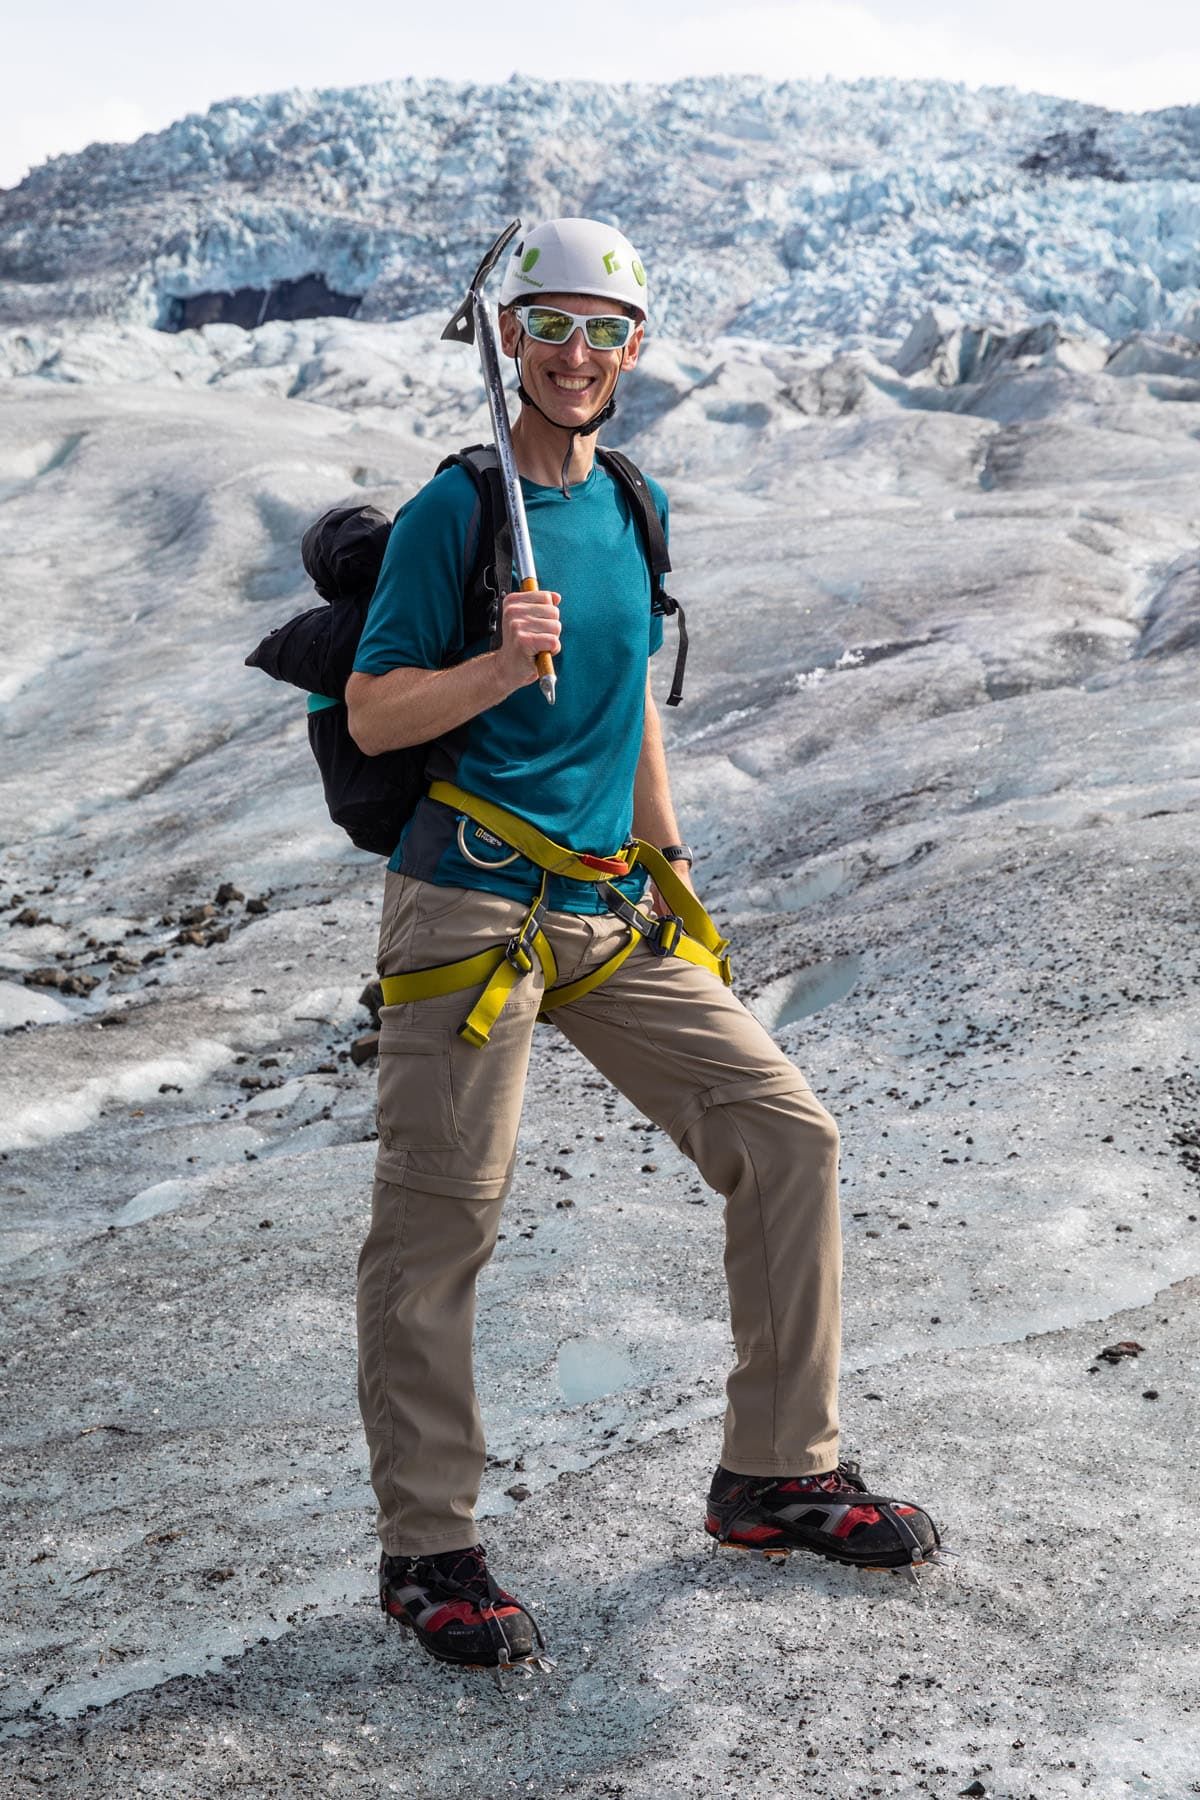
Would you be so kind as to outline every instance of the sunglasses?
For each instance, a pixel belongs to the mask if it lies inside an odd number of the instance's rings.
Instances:
[[[544,343],[560,345],[568,342],[577,327],[582,328],[586,342],[593,350],[608,351],[624,348],[634,328],[634,321],[625,315],[578,315],[561,309],[531,303],[517,306],[513,309],[523,328],[531,338]]]

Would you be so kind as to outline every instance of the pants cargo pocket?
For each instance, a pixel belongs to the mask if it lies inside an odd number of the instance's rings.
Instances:
[[[476,996],[475,992],[381,1009],[379,1073],[377,1174],[384,1180],[411,1184],[428,1192],[485,1200],[503,1195],[509,1183],[537,1001],[536,991],[509,1002],[496,1022],[487,1045],[475,1048],[458,1036],[458,1028]]]
[[[401,1178],[415,1152],[455,1149],[459,1143],[459,1130],[454,1108],[450,1040],[446,1031],[419,1019],[412,1004],[381,1008],[377,1119],[380,1173],[387,1177],[389,1168],[395,1170],[394,1178]]]

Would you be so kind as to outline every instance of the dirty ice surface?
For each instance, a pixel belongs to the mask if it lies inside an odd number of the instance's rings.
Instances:
[[[4,540],[0,1110],[5,1451],[3,1789],[6,1794],[768,1796],[1183,1800],[1198,1781],[1194,1395],[1200,1310],[1197,862],[1200,809],[1200,346],[1142,335],[1118,350],[1058,334],[981,338],[933,315],[892,356],[819,354],[745,339],[654,343],[623,412],[621,440],[671,491],[675,565],[694,643],[685,706],[667,716],[676,794],[702,889],[735,940],[737,986],[799,1062],[844,1132],[845,1447],[886,1490],[926,1501],[960,1557],[917,1587],[808,1562],[777,1569],[708,1555],[700,1524],[731,1355],[721,1264],[721,1207],[671,1145],[542,1026],[502,1242],[481,1283],[477,1368],[491,1456],[481,1509],[494,1564],[541,1617],[558,1668],[505,1703],[485,1680],[433,1666],[372,1611],[372,1517],[354,1397],[352,1275],[368,1207],[374,1073],[349,1059],[372,957],[382,871],[324,819],[299,696],[242,667],[244,652],[306,599],[296,541],[317,510],[350,495],[394,509],[444,451],[483,432],[475,374],[426,319],[206,329],[174,366],[149,328],[64,327],[56,370],[10,374],[0,408]]]

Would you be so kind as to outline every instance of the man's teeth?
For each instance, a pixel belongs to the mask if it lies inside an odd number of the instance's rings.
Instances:
[[[581,391],[591,385],[591,378],[569,378],[552,374],[551,378],[555,385],[567,391]]]

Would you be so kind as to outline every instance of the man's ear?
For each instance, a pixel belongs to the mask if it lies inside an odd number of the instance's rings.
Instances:
[[[639,322],[622,352],[621,370],[632,369],[637,363],[645,333],[644,323]]]
[[[504,354],[509,357],[513,357],[517,349],[521,333],[520,323],[510,306],[500,309],[498,318],[500,345]]]

